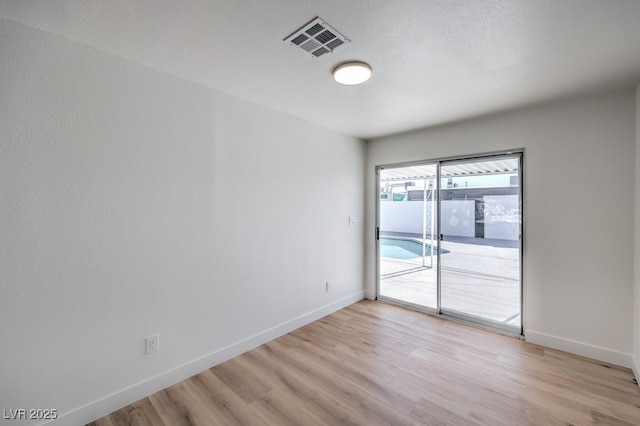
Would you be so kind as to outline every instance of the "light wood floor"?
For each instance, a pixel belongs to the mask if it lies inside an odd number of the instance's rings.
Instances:
[[[378,302],[362,301],[137,402],[92,423],[96,426],[127,425],[343,425],[467,425],[578,425],[597,424],[640,425],[640,391],[630,370],[590,360]]]

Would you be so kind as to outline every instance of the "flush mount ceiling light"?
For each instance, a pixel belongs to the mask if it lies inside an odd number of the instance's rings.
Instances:
[[[363,62],[352,61],[350,62],[343,63],[335,67],[332,73],[335,80],[339,83],[345,85],[355,85],[364,83],[372,76],[372,70],[371,66]]]

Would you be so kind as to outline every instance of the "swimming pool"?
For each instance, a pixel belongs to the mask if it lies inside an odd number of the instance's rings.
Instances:
[[[414,259],[422,257],[423,243],[411,239],[395,238],[380,238],[380,257],[404,260]],[[424,255],[426,256],[430,256],[433,248],[433,254],[436,255],[438,251],[436,247],[432,247],[430,244],[426,244]],[[443,254],[450,252],[443,249],[439,252]]]

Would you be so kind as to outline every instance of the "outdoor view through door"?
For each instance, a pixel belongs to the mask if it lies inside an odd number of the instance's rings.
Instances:
[[[438,161],[416,165],[379,167],[378,240],[378,297],[520,334],[522,298],[521,293],[521,154],[504,155],[460,160]]]

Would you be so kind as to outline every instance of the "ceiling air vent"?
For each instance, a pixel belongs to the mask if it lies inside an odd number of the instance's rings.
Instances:
[[[308,23],[283,40],[293,46],[302,49],[306,54],[310,54],[314,58],[319,58],[331,52],[337,48],[350,42],[351,41],[318,17]]]

